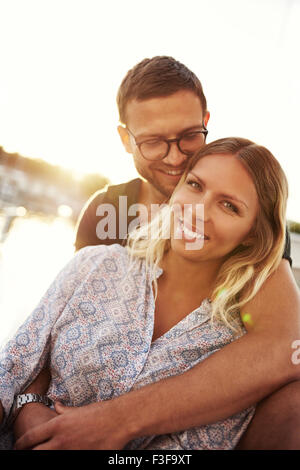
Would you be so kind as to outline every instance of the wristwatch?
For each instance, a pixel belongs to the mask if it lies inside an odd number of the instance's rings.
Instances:
[[[41,403],[49,407],[55,404],[54,403],[49,397],[45,395],[41,395],[33,393],[28,393],[26,394],[15,395],[14,400],[11,410],[7,423],[7,424],[11,426],[15,420],[22,407],[26,404],[31,403]]]

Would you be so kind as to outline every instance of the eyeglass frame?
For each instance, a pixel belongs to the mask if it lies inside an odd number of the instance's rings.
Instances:
[[[138,148],[143,158],[144,158],[149,161],[163,160],[163,159],[167,157],[170,151],[171,145],[171,143],[176,142],[178,150],[185,155],[189,157],[191,157],[192,156],[194,152],[183,152],[179,145],[180,140],[187,134],[190,132],[183,133],[179,138],[169,139],[160,138],[156,139],[167,143],[168,147],[167,153],[163,156],[164,157],[158,158],[150,159],[144,156],[140,148],[142,144],[147,142],[147,140],[143,140],[143,141],[138,143],[136,142],[136,138],[134,135],[126,125],[125,128],[133,138],[135,144]],[[204,124],[202,124],[202,125],[204,129],[202,130],[191,131],[190,133],[199,133],[204,134],[204,143],[206,140],[206,136],[207,138],[208,131]]]

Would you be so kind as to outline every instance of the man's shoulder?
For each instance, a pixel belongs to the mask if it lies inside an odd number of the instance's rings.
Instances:
[[[97,245],[100,243],[111,244],[110,239],[100,240],[97,235],[97,228],[99,221],[99,207],[102,211],[104,205],[107,204],[114,206],[118,215],[119,209],[119,197],[123,196],[127,197],[127,208],[138,202],[140,188],[142,181],[139,177],[128,182],[117,185],[113,185],[103,189],[99,190],[91,196],[82,209],[77,222],[76,229],[76,237],[75,246],[77,250],[85,246],[92,245]],[[124,210],[120,211],[123,215]]]
[[[112,202],[110,203],[118,202],[118,196],[126,196],[137,200],[142,179],[137,178],[127,182],[116,185],[110,185],[95,192],[89,199],[86,204],[85,209],[88,207],[98,205],[105,202]]]
[[[106,194],[109,199],[115,199],[121,196],[136,197],[137,200],[138,196],[138,195],[141,183],[141,178],[137,178],[118,185],[112,185],[107,187],[107,189]]]

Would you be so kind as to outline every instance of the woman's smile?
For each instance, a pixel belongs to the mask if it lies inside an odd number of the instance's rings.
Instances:
[[[204,240],[208,241],[209,237],[203,233],[202,224],[197,224],[197,227],[193,226],[182,217],[178,217],[177,233],[182,235],[182,238],[188,239],[189,240],[194,239],[201,240],[205,241]]]
[[[216,154],[201,158],[196,164],[192,171],[188,173],[186,180],[175,191],[172,203],[174,207],[174,219],[175,223],[173,240],[171,240],[171,245],[174,250],[179,252],[184,256],[192,257],[199,260],[217,259],[221,260],[245,240],[249,233],[256,217],[258,209],[258,201],[255,186],[249,174],[235,156],[227,154],[220,155]],[[191,210],[186,210],[187,206]]]

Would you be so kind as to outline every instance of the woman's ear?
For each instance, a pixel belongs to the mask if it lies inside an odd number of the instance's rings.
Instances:
[[[245,238],[242,242],[241,245],[246,247],[253,246],[255,243],[257,239],[257,219],[254,224],[248,233]]]
[[[246,238],[241,244],[242,246],[247,247],[252,246],[255,240],[255,236],[253,234],[249,234]]]
[[[126,151],[127,152],[131,154],[133,153],[132,150],[131,146],[130,139],[127,129],[119,125],[117,128],[119,134],[123,145]]]

